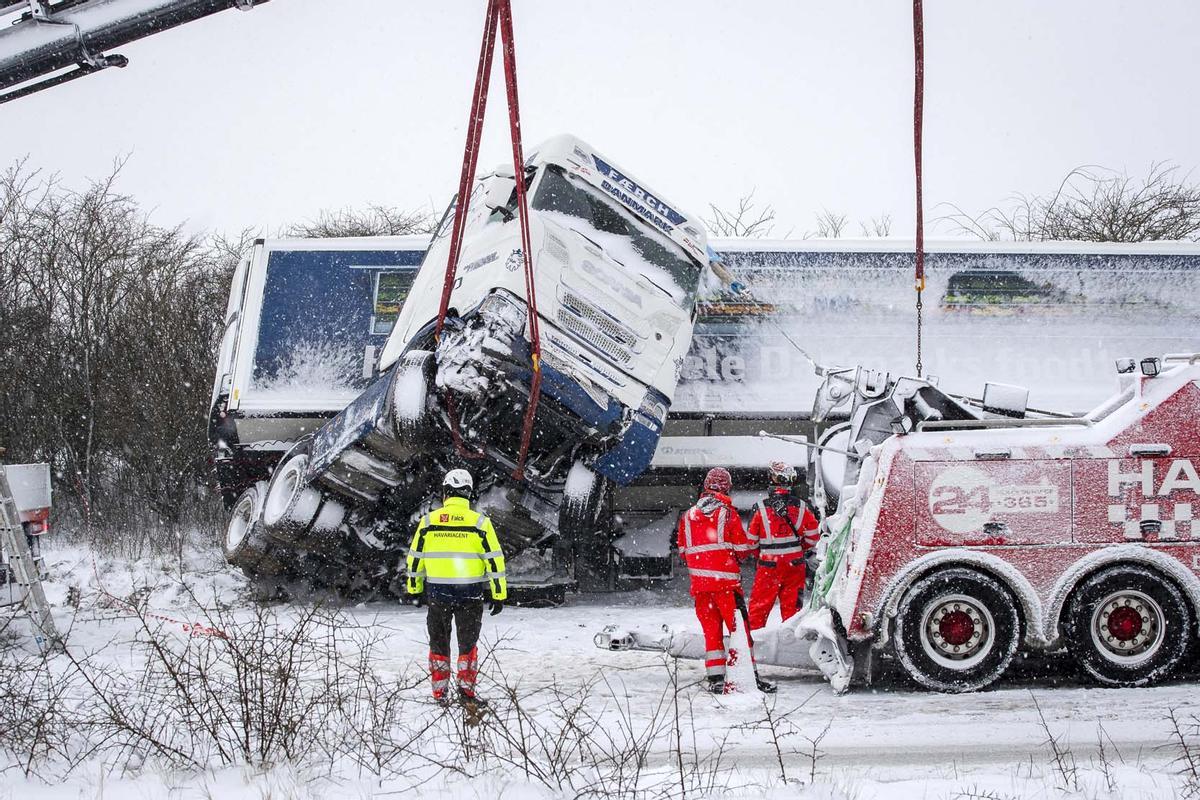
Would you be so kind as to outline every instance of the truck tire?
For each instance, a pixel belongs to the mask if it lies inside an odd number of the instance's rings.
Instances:
[[[311,441],[301,440],[286,454],[272,476],[266,492],[262,517],[267,533],[274,538],[296,546],[319,549],[335,539],[346,514],[346,509],[340,502],[322,493],[320,489],[306,482]]]
[[[1065,635],[1070,651],[1085,671],[1101,684],[1112,686],[1142,686],[1157,682],[1170,675],[1185,659],[1194,623],[1189,603],[1175,584],[1149,569],[1134,564],[1107,568],[1084,580],[1073,591],[1065,611]]]
[[[432,352],[424,350],[413,350],[404,355],[397,366],[392,383],[391,409],[395,435],[400,442],[419,443],[429,436],[430,430],[430,416],[428,406],[428,399],[434,383],[435,358]]]
[[[262,508],[267,486],[266,481],[261,481],[242,492],[235,501],[222,537],[222,551],[227,561],[252,576],[277,576],[286,573],[288,561],[285,551],[267,536],[262,520]]]
[[[604,524],[610,481],[578,460],[569,471],[559,511],[559,532],[574,554],[576,579],[584,589],[611,589],[614,566],[610,554],[611,542]]]
[[[994,578],[967,568],[948,568],[922,578],[910,587],[901,601],[894,625],[893,646],[895,654],[909,675],[924,688],[940,692],[955,693],[980,690],[995,682],[1009,666],[1019,646],[1021,624],[1015,601],[1007,589]]]

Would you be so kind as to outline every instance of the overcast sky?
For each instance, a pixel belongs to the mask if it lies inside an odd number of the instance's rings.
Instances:
[[[272,0],[248,13],[228,11],[119,49],[132,62],[125,70],[114,69],[1,107],[6,160],[22,156],[73,183],[106,173],[115,156],[130,156],[119,186],[154,211],[156,222],[206,228],[272,227],[329,209],[377,203],[406,207],[444,206],[456,185],[485,0]],[[805,2],[718,2],[714,0],[513,0],[526,148],[554,133],[575,132],[686,209],[701,213],[711,201],[725,207],[750,190],[778,210],[777,234],[803,235],[821,208],[848,213],[853,220],[891,213],[894,235],[912,235],[912,5],[904,0]],[[1049,191],[1076,164],[1101,164],[1141,174],[1156,160],[1172,160],[1188,171],[1200,167],[1200,108],[1196,88],[1200,58],[1200,2],[1163,0],[1151,3],[1082,0],[926,1],[926,213],[945,201],[977,212],[1016,193]],[[502,82],[495,81],[482,164],[489,167],[507,156]]]

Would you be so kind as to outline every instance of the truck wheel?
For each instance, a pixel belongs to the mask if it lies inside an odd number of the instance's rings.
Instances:
[[[1185,658],[1193,623],[1189,605],[1176,585],[1144,567],[1129,565],[1108,568],[1087,579],[1075,588],[1066,609],[1065,634],[1071,651],[1084,669],[1100,683],[1115,686],[1139,686],[1157,682],[1171,673]]]
[[[286,572],[288,559],[284,558],[284,552],[266,535],[262,521],[262,507],[267,485],[266,481],[260,481],[246,490],[236,499],[222,538],[222,549],[227,561],[251,575],[277,576]]]
[[[392,413],[396,438],[403,442],[418,442],[428,434],[429,424],[428,399],[433,382],[436,363],[433,352],[422,350],[413,350],[404,355],[397,367],[392,383]]]
[[[572,538],[587,537],[596,534],[604,506],[604,498],[607,488],[607,480],[580,461],[576,461],[571,467],[565,483],[563,496],[559,511],[559,526],[560,532]]]
[[[609,480],[577,460],[568,474],[559,511],[559,534],[570,544],[575,555],[576,579],[587,588],[610,589],[612,565],[609,553],[611,544],[604,523]]]
[[[949,568],[923,578],[909,588],[900,604],[895,624],[893,644],[895,654],[910,676],[923,687],[935,691],[956,693],[983,689],[999,678],[1013,659],[1020,640],[1020,620],[1014,600],[1004,586],[989,576],[964,568]]]
[[[266,492],[262,517],[267,532],[272,536],[286,542],[307,547],[319,547],[333,538],[345,517],[346,509],[341,503],[325,495],[316,487],[306,483],[310,442],[303,439],[285,455],[272,477]]]

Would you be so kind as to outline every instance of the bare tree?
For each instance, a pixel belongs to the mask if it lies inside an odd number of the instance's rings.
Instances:
[[[315,220],[285,226],[282,235],[309,238],[392,236],[433,233],[437,220],[431,210],[412,211],[381,205],[372,205],[365,208],[345,208],[334,211],[322,211]]]
[[[884,213],[877,217],[873,217],[868,220],[859,223],[862,237],[866,238],[873,237],[879,237],[881,238],[890,236],[893,220],[890,214]]]
[[[776,213],[773,207],[768,204],[760,206],[754,199],[754,189],[738,199],[736,207],[723,209],[714,204],[710,204],[710,217],[703,220],[710,235],[725,237],[760,238],[770,236],[773,230]]]
[[[213,260],[198,237],[152,224],[132,199],[114,191],[121,163],[105,178],[76,191],[19,163],[0,176],[0,356],[0,405],[0,439],[17,458],[50,461],[62,496],[76,501],[59,510],[76,511],[86,521],[99,515],[113,522],[136,522],[149,526],[174,525],[191,509],[207,474],[204,429],[216,331],[228,286],[228,272]]]
[[[989,241],[1006,238],[1021,241],[1071,240],[1101,242],[1133,242],[1163,240],[1200,240],[1200,186],[1191,181],[1190,174],[1180,176],[1178,166],[1156,161],[1143,179],[1133,178],[1127,173],[1090,165],[1075,168],[1063,179],[1054,193],[1049,195],[1016,195],[1009,209],[993,208],[973,217],[955,206],[944,218],[960,231]]]
[[[816,215],[817,229],[815,233],[806,234],[805,238],[841,238],[848,222],[848,216],[843,213],[830,212],[828,209],[824,209]]]

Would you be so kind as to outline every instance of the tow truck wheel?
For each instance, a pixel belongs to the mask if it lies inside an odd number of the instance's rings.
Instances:
[[[311,547],[320,547],[326,540],[334,538],[346,514],[345,507],[334,499],[327,497],[316,487],[306,482],[309,460],[309,441],[300,441],[284,457],[272,477],[266,492],[262,518],[268,534],[287,543]]]
[[[267,485],[264,480],[247,489],[236,499],[222,538],[222,549],[227,561],[251,575],[276,576],[285,573],[287,569],[287,561],[280,547],[272,542],[265,532],[262,520],[262,507]]]
[[[1083,581],[1073,592],[1066,608],[1065,632],[1070,650],[1083,668],[1098,682],[1113,686],[1140,686],[1156,682],[1169,675],[1185,658],[1193,622],[1189,605],[1176,584],[1143,567],[1129,565],[1108,568]]]
[[[396,437],[403,442],[418,442],[428,434],[429,424],[428,399],[436,362],[433,352],[422,350],[414,350],[404,355],[397,367],[392,384],[392,413]]]
[[[900,603],[894,631],[893,645],[896,656],[914,680],[926,689],[953,693],[980,690],[990,685],[1004,673],[1015,654],[1020,640],[1020,618],[1013,598],[1003,585],[987,575],[965,568],[950,568],[919,579],[906,593]]]

